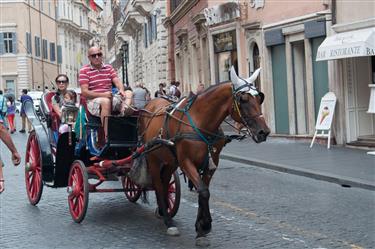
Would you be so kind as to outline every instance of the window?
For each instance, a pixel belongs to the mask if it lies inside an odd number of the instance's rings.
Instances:
[[[82,14],[82,10],[81,7],[79,11],[80,15],[80,25],[82,28],[82,19],[83,21]]]
[[[26,33],[26,46],[27,52],[28,54],[32,54],[32,49],[31,38],[31,34],[27,32]]]
[[[151,16],[154,18],[152,18],[153,22],[153,26],[154,28],[153,27],[154,36],[153,36],[156,41],[157,37],[157,16],[155,15]]]
[[[52,43],[51,41],[50,46],[50,59],[51,61],[55,61],[56,60],[55,55],[55,43]]]
[[[35,45],[35,56],[40,57],[41,53],[40,52],[40,38],[36,36],[35,37],[35,43],[34,41]]]
[[[9,53],[16,53],[17,49],[16,50],[17,46],[16,33],[8,32],[3,32],[5,33],[0,33],[0,54]]]
[[[153,29],[152,20],[150,17],[148,20],[148,31],[149,43],[152,44],[153,40]]]
[[[8,79],[10,80],[7,79],[6,81],[6,85],[7,93],[13,93],[14,95],[15,91],[15,83],[13,79],[12,80]]]
[[[47,40],[43,39],[42,44],[42,49],[43,49],[42,51],[43,59],[48,59],[48,44]]]
[[[148,46],[148,32],[147,23],[144,23],[144,45],[146,49]]]
[[[62,63],[62,49],[61,45],[57,45],[57,63],[60,64]]]

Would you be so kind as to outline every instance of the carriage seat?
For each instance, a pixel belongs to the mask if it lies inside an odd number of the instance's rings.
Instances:
[[[46,117],[47,127],[52,129],[54,131],[58,131],[58,130],[60,123],[60,119],[58,115],[54,111],[52,105],[52,99],[55,95],[57,93],[53,92],[47,92],[42,95],[41,102],[41,111],[44,115]]]

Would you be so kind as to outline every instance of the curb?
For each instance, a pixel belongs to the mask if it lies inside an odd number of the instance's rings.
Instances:
[[[231,154],[223,153],[220,155],[220,159],[232,161],[244,164],[250,164],[251,166],[255,166],[273,170],[280,172],[292,174],[311,178],[338,184],[344,187],[354,187],[368,190],[375,191],[375,183],[371,182],[354,178],[341,176],[326,172],[319,172],[311,170],[298,168],[296,167],[284,165],[272,162],[265,161],[257,159],[251,159]]]

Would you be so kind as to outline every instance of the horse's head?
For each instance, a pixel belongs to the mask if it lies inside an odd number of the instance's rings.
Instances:
[[[231,72],[231,80],[233,84],[233,107],[231,112],[231,116],[235,121],[240,123],[244,125],[250,132],[254,141],[258,143],[265,141],[270,132],[270,131],[265,121],[261,111],[261,105],[264,99],[264,94],[256,89],[253,83],[258,76],[260,72],[260,68],[255,71],[248,79],[243,79],[237,76],[237,75],[232,65]]]

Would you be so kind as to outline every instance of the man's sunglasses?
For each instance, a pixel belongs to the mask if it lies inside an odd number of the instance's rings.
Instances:
[[[67,80],[57,80],[56,83],[59,84],[64,84],[68,82]]]
[[[98,53],[90,55],[91,59],[92,58],[102,57],[104,55],[101,53]]]

